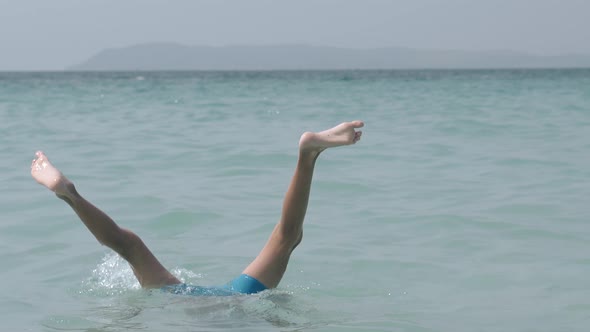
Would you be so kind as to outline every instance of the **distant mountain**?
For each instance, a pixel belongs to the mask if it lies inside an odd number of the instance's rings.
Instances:
[[[82,63],[68,68],[70,70],[89,71],[126,70],[279,70],[364,69],[423,69],[438,68],[442,69],[503,68],[549,68],[590,67],[590,55],[537,56],[524,53],[505,51],[475,52],[452,50],[430,50],[402,48],[354,49],[300,45],[201,47],[168,43],[149,43],[129,47],[108,49],[101,52]]]

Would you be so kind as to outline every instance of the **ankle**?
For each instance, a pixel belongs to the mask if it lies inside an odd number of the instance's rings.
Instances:
[[[65,184],[64,185],[63,189],[58,192],[55,193],[57,197],[67,202],[70,206],[74,206],[75,204],[81,197],[77,191],[73,183],[69,182]]]
[[[319,157],[320,151],[301,151],[301,149],[299,153],[298,164],[300,166],[309,167],[313,168],[318,157]]]

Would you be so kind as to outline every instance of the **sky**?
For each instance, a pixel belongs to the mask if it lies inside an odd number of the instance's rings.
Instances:
[[[577,54],[590,54],[590,1],[586,0],[246,0],[0,0],[0,70],[59,70],[80,63],[102,50],[152,42],[173,42],[188,45],[210,46],[300,44],[354,48],[405,47],[425,49],[465,50],[469,51],[510,50],[540,55]]]

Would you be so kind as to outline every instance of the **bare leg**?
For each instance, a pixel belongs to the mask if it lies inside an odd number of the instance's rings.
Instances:
[[[361,121],[345,122],[323,132],[315,133],[306,132],[302,135],[299,144],[299,157],[294,174],[284,199],[281,219],[274,229],[269,239],[263,249],[251,264],[242,272],[255,278],[269,288],[277,287],[286,269],[292,251],[298,245],[302,238],[302,227],[307,208],[315,162],[320,153],[327,148],[353,144],[360,139],[362,132],[354,130],[364,125]]]
[[[31,167],[31,174],[35,180],[55,193],[60,198],[67,202],[98,241],[112,249],[129,262],[142,287],[151,288],[160,287],[164,285],[181,283],[180,281],[165,269],[136,234],[126,229],[119,227],[110,217],[79,195],[74,186],[59,170],[52,165],[44,154],[40,151],[36,153],[37,158],[33,160]]]

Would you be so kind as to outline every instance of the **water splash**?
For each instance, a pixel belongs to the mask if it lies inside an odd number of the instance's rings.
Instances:
[[[137,290],[141,288],[139,283],[133,273],[131,268],[127,262],[118,255],[114,253],[109,253],[104,257],[102,261],[92,272],[92,276],[85,281],[81,293],[91,293],[101,295],[109,295],[122,294],[131,290]]]
[[[83,282],[83,290],[79,293],[90,293],[102,295],[113,295],[120,294],[141,289],[141,285],[136,278],[129,264],[116,253],[109,253],[104,256],[102,260],[92,272],[91,276]],[[170,272],[178,278],[181,282],[198,284],[203,275],[184,268],[173,268]]]
[[[186,283],[198,283],[198,280],[202,279],[203,275],[200,273],[196,273],[192,271],[182,268],[175,268],[170,271],[170,272],[180,280],[181,282]]]

